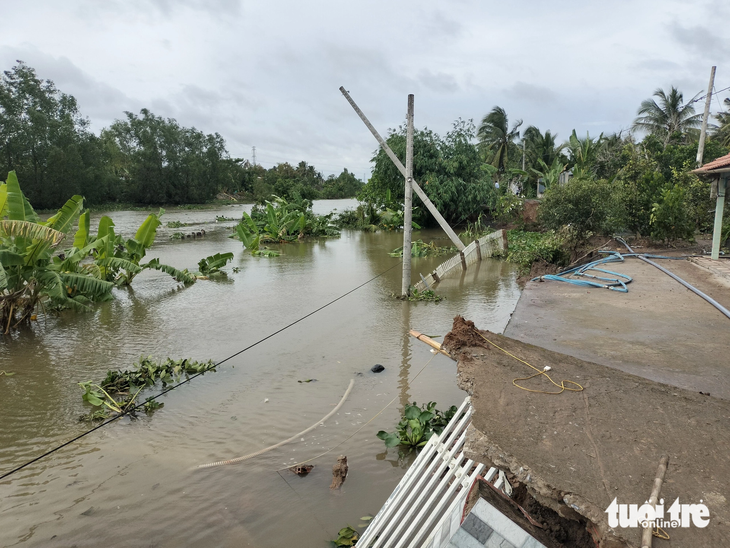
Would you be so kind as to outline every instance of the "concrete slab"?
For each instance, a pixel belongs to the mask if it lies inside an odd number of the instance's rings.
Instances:
[[[723,259],[713,260],[708,257],[692,257],[689,261],[711,272],[716,276],[730,283],[730,259]]]
[[[730,493],[730,428],[730,401],[655,382],[611,368],[485,331],[480,332],[507,352],[541,369],[549,365],[554,381],[570,380],[582,384],[584,391],[551,395],[518,389],[512,381],[535,373],[528,366],[482,340],[471,323],[457,317],[443,344],[458,358],[459,385],[472,394],[474,413],[465,453],[475,460],[511,471],[515,489],[525,488],[534,499],[569,519],[590,521],[584,526],[604,548],[640,546],[640,529],[610,527],[605,512],[615,497],[621,503],[642,505],[649,496],[661,455],[668,454],[671,459],[661,494],[669,506],[678,496],[683,504],[706,504],[711,514],[708,527],[668,528],[671,540],[655,542],[657,547],[705,547],[730,546],[730,509],[726,498]],[[578,343],[583,338],[600,339],[602,326],[609,336],[617,336],[600,324],[601,314],[591,315],[588,325],[574,324],[575,333],[562,328],[554,339]],[[644,299],[629,300],[627,295],[623,301],[634,316],[655,318],[659,299],[652,306]],[[674,367],[700,382],[704,364],[694,362],[683,370],[670,358],[662,375],[678,375]],[[627,323],[633,321],[650,339],[667,340],[661,330],[623,314]],[[557,389],[543,377],[517,383],[532,389],[553,391]],[[584,293],[575,293],[573,316],[585,317]],[[677,289],[671,299],[661,299],[694,310]],[[538,291],[563,291],[563,285],[544,283]],[[705,313],[714,323],[713,309],[709,305],[694,317],[697,322]],[[637,335],[634,341],[638,352],[648,345]],[[720,375],[722,360],[714,359],[715,374]],[[636,293],[652,295],[645,282]],[[630,263],[636,273],[644,271],[642,265]],[[546,317],[553,312],[544,307],[539,313]],[[635,367],[634,361],[621,364],[626,368]],[[644,351],[644,355],[660,362],[652,353]],[[621,308],[608,304],[615,315]],[[601,344],[596,347],[605,351],[611,345]],[[549,332],[544,324],[538,335]],[[670,317],[669,326],[678,326]],[[708,359],[716,357],[704,350]],[[605,292],[610,297],[622,295]]]
[[[507,336],[582,359],[598,363],[653,380],[728,399],[730,393],[730,321],[708,303],[656,268],[636,259],[627,259],[625,263],[608,265],[609,269],[634,278],[626,294],[600,289],[590,289],[560,282],[528,282],[505,332]],[[730,284],[713,273],[687,261],[662,260],[660,264],[710,296],[730,309]]]

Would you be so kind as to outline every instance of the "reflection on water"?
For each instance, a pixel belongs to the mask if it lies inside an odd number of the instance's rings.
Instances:
[[[389,296],[400,288],[400,268],[396,268],[329,307],[163,397],[165,407],[153,416],[116,422],[0,482],[0,546],[291,546],[320,547],[340,528],[378,510],[404,472],[408,462],[374,436],[378,430],[393,430],[406,403],[437,401],[441,410],[462,402],[464,395],[455,385],[455,363],[406,335],[410,327],[439,338],[449,331],[453,316],[460,314],[491,330],[502,331],[520,294],[513,269],[503,262],[487,260],[464,274],[443,280],[437,291],[447,299],[440,303],[404,303]],[[239,272],[229,275],[229,283],[202,281],[184,290],[160,272],[145,272],[136,278],[132,289],[116,290],[115,301],[100,304],[89,314],[66,313],[41,319],[31,330],[6,338],[0,346],[0,368],[17,374],[0,378],[0,472],[4,472],[87,429],[77,418],[86,411],[77,382],[102,378],[107,369],[128,367],[141,355],[222,360],[398,263],[386,253],[403,244],[399,233],[344,232],[341,238],[277,246],[283,254],[272,260],[243,254],[240,242],[228,238],[233,222],[215,222],[216,215],[235,218],[251,206],[235,205],[216,210],[168,211],[150,256],[180,268],[195,268],[199,259],[217,252],[233,251]],[[198,464],[240,456],[270,446],[315,423],[338,402],[352,377],[355,389],[337,415],[299,441],[238,465],[195,471]],[[207,229],[203,239],[170,240],[173,230],[163,225],[174,219]],[[350,474],[340,492],[330,492],[331,468],[340,453],[348,456]],[[113,212],[118,233],[131,236],[147,214],[142,212]],[[333,452],[314,461],[315,469],[303,479],[282,469],[332,448]],[[444,258],[413,259],[414,281]],[[397,401],[351,439],[346,439],[393,399]],[[444,238],[442,233],[423,231],[416,238]],[[333,202],[316,202],[315,211],[326,212]],[[381,374],[369,372],[375,362],[386,366]],[[354,202],[334,201],[340,210]],[[414,378],[432,357],[431,362],[414,382]]]

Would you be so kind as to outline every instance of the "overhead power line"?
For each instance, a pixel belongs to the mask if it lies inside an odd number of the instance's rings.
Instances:
[[[64,448],[86,436],[108,425],[125,416],[133,413],[145,405],[147,401],[155,400],[161,396],[187,383],[206,372],[210,371],[256,346],[288,329],[347,296],[384,275],[400,265],[399,261],[389,268],[352,289],[279,329],[205,369],[188,377],[184,380],[163,390],[158,394],[147,399],[133,408],[122,413],[92,428],[57,446],[1,475],[0,480],[6,478]]]

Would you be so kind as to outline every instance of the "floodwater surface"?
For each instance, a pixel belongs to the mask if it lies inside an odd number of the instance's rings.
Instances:
[[[436,401],[440,410],[461,402],[466,394],[456,387],[455,363],[406,335],[410,327],[437,338],[449,332],[453,316],[461,314],[483,328],[502,332],[521,292],[512,265],[488,259],[462,275],[445,279],[438,288],[442,303],[404,303],[390,296],[401,288],[399,261],[387,253],[403,244],[401,233],[344,231],[341,237],[275,246],[283,254],[276,258],[254,258],[244,252],[240,241],[227,238],[235,222],[215,221],[216,215],[237,218],[251,206],[236,205],[214,210],[168,210],[148,256],[179,268],[195,269],[199,259],[217,252],[235,252],[227,280],[199,282],[185,289],[160,272],[143,272],[128,289],[115,290],[115,300],[95,305],[92,313],[40,316],[31,329],[4,338],[0,346],[0,369],[16,374],[0,377],[0,475],[89,429],[78,417],[88,412],[77,382],[102,379],[108,369],[130,368],[141,355],[220,361],[235,355],[218,368],[159,398],[165,405],[152,416],[118,420],[0,481],[0,546],[85,547],[193,546],[324,547],[342,526],[359,526],[361,516],[374,515],[403,475],[411,459],[385,447],[375,434],[380,430],[394,431],[406,403]],[[351,394],[335,416],[298,440],[256,458],[234,465],[196,470],[197,465],[245,455],[273,445],[313,425],[335,407],[352,379],[356,382]],[[132,237],[146,212],[111,212],[118,233]],[[348,456],[349,474],[342,490],[330,492],[331,468],[340,454]],[[241,354],[234,354],[369,280],[356,291]],[[447,258],[413,259],[413,281]],[[319,455],[309,476],[300,478],[285,468]],[[315,213],[355,206],[355,201],[316,201]],[[449,245],[441,231],[420,231],[413,238]],[[204,238],[170,240],[172,232],[196,232],[206,230]],[[175,229],[164,227],[173,219],[194,225]],[[376,362],[386,367],[380,374],[369,372]]]

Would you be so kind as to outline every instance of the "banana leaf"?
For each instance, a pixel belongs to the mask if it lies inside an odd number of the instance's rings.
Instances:
[[[20,188],[15,171],[9,171],[6,184],[7,202],[7,214],[9,220],[22,221],[26,221],[26,212],[24,202],[24,197]]]
[[[0,249],[0,265],[6,268],[13,266],[23,266],[25,263],[25,259],[23,255],[16,253],[10,251],[6,249]]]
[[[114,224],[111,218],[107,216],[103,216],[100,221],[96,239],[99,240],[103,238],[106,238],[104,246],[97,247],[97,258],[103,259],[114,255],[114,248],[116,241],[116,236],[114,232]]]
[[[116,272],[120,270],[125,270],[135,275],[143,270],[141,266],[127,259],[116,257],[109,257],[97,260],[95,264],[103,270]]]
[[[242,221],[236,226],[237,236],[246,249],[253,250],[257,249],[260,238],[258,228],[250,216],[244,212]]]
[[[156,258],[141,266],[144,268],[148,268],[161,271],[173,277],[177,281],[185,284],[186,285],[195,283],[196,279],[195,275],[191,273],[186,269],[182,271],[168,265],[160,264],[159,259]]]
[[[211,256],[201,259],[198,264],[200,272],[204,275],[212,274],[218,271],[226,265],[229,261],[233,259],[234,255],[231,251],[226,253],[217,253]]]
[[[54,305],[65,308],[69,308],[78,311],[89,311],[90,307],[77,300],[69,297],[67,288],[59,272],[49,269],[43,269],[36,272],[36,279],[40,285],[41,292],[48,296]]]
[[[2,219],[6,216],[7,210],[7,199],[8,201],[7,184],[3,182],[0,186],[0,219]]]
[[[78,228],[75,234],[73,246],[78,249],[84,248],[87,245],[90,231],[90,217],[89,210],[87,209],[80,214],[78,221]]]
[[[7,288],[8,284],[8,280],[6,272],[1,263],[0,264],[0,291],[4,290]]]
[[[83,208],[83,197],[79,195],[76,195],[71,198],[60,208],[56,214],[51,217],[43,224],[64,233],[67,233],[82,210]]]
[[[82,273],[60,273],[60,279],[70,290],[85,296],[92,300],[96,300],[105,296],[114,286],[114,284]]]
[[[140,226],[137,231],[134,239],[146,249],[152,246],[154,242],[156,231],[161,222],[158,215],[154,214],[150,214]],[[159,215],[163,214],[165,210],[161,209]]]
[[[27,240],[37,240],[42,241],[50,246],[56,246],[65,238],[65,234],[54,229],[31,221],[11,220],[2,220],[0,223],[0,237],[13,238],[19,238],[24,241]],[[16,247],[22,249],[27,246],[20,245],[20,242],[16,242]]]

